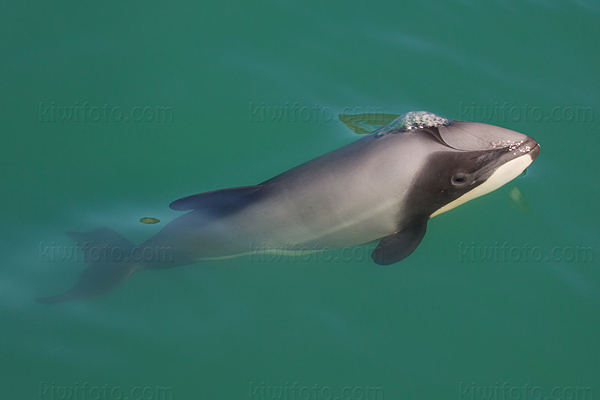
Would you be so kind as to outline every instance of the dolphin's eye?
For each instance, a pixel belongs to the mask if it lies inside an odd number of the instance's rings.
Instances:
[[[467,175],[463,173],[456,173],[452,178],[452,184],[455,185],[462,185],[466,183],[467,181]]]

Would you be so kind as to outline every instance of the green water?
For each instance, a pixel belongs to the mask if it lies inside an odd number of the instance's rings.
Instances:
[[[446,2],[285,1],[219,2],[32,2],[5,1],[0,10],[0,169],[2,173],[0,309],[0,399],[302,399],[587,399],[600,397],[600,287],[598,235],[600,82],[599,7],[594,1]],[[376,266],[367,259],[342,262],[285,259],[259,262],[243,258],[134,275],[111,295],[88,301],[46,307],[31,300],[66,290],[78,277],[84,263],[53,258],[51,251],[74,246],[64,232],[109,227],[140,244],[181,214],[168,208],[169,202],[194,193],[261,182],[285,170],[358,138],[334,117],[339,113],[383,112],[400,114],[414,110],[428,110],[448,118],[487,122],[526,133],[540,142],[543,150],[526,175],[491,194],[430,221],[426,239],[411,257],[391,267]],[[530,210],[510,204],[509,191],[516,186],[525,194]],[[161,220],[156,224],[139,223],[144,216]]]

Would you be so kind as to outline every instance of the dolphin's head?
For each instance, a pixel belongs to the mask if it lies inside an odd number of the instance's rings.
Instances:
[[[406,134],[419,136],[427,140],[436,142],[435,151],[431,152],[424,161],[423,168],[414,182],[414,194],[411,199],[414,205],[421,209],[422,213],[433,217],[492,191],[507,183],[521,174],[525,169],[539,154],[541,148],[535,140],[521,133],[495,126],[480,123],[448,120],[429,113],[419,112],[406,114],[398,119],[405,121],[401,131]],[[418,202],[424,195],[428,198],[427,202]],[[427,116],[426,120],[423,124],[423,116]],[[420,118],[411,117],[414,113]],[[396,127],[403,125],[396,123]]]

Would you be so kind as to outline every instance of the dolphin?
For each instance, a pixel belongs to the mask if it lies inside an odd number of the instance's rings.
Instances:
[[[169,223],[153,237],[137,247],[118,233],[106,228],[100,228],[88,233],[68,233],[83,251],[84,260],[88,265],[73,288],[61,295],[36,299],[45,304],[96,297],[111,291],[133,273],[141,270],[170,268],[202,261],[235,257],[258,251],[265,253],[293,249],[310,249],[314,251],[355,246],[379,241],[371,256],[375,264],[388,265],[401,261],[415,250],[425,236],[427,220],[498,188],[520,175],[539,154],[540,146],[534,139],[518,132],[482,123],[450,120],[429,112],[417,111],[398,116],[385,114],[386,123],[368,134],[363,127],[374,125],[359,118],[339,118],[356,131],[362,129],[365,136],[349,144],[300,165],[257,185],[217,190],[185,197],[170,204],[170,209],[188,212]],[[158,248],[171,250],[171,258],[126,256]]]

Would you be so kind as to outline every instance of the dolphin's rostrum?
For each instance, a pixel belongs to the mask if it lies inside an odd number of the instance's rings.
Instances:
[[[539,155],[540,147],[535,140],[521,133],[482,123],[454,121],[423,111],[399,116],[384,114],[387,124],[383,125],[379,115],[380,128],[352,143],[302,164],[258,185],[218,190],[186,197],[171,203],[171,209],[189,212],[170,223],[139,248],[171,248],[173,257],[167,262],[131,260],[127,258],[98,260],[92,256],[91,249],[98,247],[117,249],[119,254],[125,254],[136,246],[115,232],[103,227],[89,233],[69,233],[82,249],[87,266],[74,288],[63,294],[37,300],[46,304],[93,297],[109,292],[134,272],[145,269],[162,269],[213,259],[236,257],[249,252],[253,244],[259,243],[264,251],[296,247],[316,250],[355,246],[380,240],[371,257],[377,264],[386,265],[400,261],[412,253],[425,235],[427,222],[430,218],[498,188],[518,176]],[[361,126],[373,126],[367,115],[340,118],[355,131],[365,131]]]

